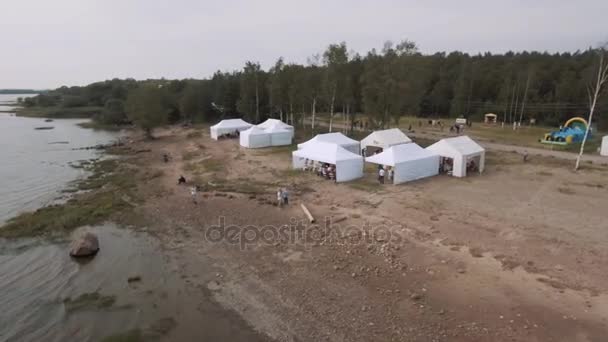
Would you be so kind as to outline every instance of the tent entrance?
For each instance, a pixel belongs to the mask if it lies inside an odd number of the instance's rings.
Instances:
[[[466,163],[466,175],[469,176],[472,174],[479,174],[479,170],[481,161],[481,155],[477,155],[477,156],[468,157]]]
[[[383,152],[383,148],[369,145],[365,147],[366,148],[362,151],[362,155],[365,157],[372,156],[379,153]]]
[[[446,174],[451,176],[453,171],[454,165],[454,160],[453,158],[445,157],[440,157],[439,168],[439,174]]]

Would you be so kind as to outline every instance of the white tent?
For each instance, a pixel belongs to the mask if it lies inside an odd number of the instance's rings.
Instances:
[[[228,119],[221,121],[215,125],[210,127],[210,133],[212,139],[218,140],[219,136],[226,134],[230,134],[248,129],[253,125],[250,124],[241,119]]]
[[[264,130],[270,137],[270,146],[281,146],[293,144],[292,143],[294,133],[293,129],[291,130],[278,126],[274,126]]]
[[[373,132],[361,141],[361,149],[365,149],[369,146],[378,147],[384,149],[401,144],[410,143],[413,141],[398,128],[386,129],[388,130],[375,131]]]
[[[453,159],[453,168],[452,175],[456,177],[466,177],[467,165],[469,161],[475,158],[479,158],[477,165],[480,173],[483,172],[485,165],[485,149],[467,136],[456,137],[443,139],[428,147],[427,150],[434,152],[445,158],[449,158]]]
[[[316,141],[318,142],[311,142],[301,149],[292,152],[293,162],[293,169],[300,169],[305,167],[306,160],[315,161],[332,164],[336,165],[336,182],[341,182],[348,181],[363,177],[363,158],[359,155],[351,152],[336,144]]]
[[[603,137],[600,150],[600,155],[604,156],[608,156],[608,135]]]
[[[293,131],[294,127],[283,122],[277,119],[274,119],[270,118],[268,119],[262,123],[257,125],[259,127],[263,129],[278,128],[280,128]]]
[[[415,180],[436,175],[438,174],[440,156],[436,153],[425,149],[414,143],[401,144],[390,147],[381,153],[372,156],[365,159],[366,162],[382,165],[390,166],[394,168],[393,183],[396,184]]]
[[[271,135],[263,129],[256,127],[258,126],[253,126],[248,129],[241,132],[240,135],[240,145],[244,147],[251,148],[257,148],[266,147],[271,145]]]
[[[313,138],[305,142],[298,145],[298,149],[302,149],[309,145],[317,142],[321,142],[333,144],[340,146],[347,150],[356,154],[360,154],[360,143],[346,136],[341,133],[332,133],[318,134]]]

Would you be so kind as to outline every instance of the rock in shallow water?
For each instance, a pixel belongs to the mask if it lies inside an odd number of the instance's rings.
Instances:
[[[90,232],[85,232],[72,241],[70,248],[70,256],[75,257],[90,257],[95,255],[99,250],[99,243],[98,239],[96,235]]]

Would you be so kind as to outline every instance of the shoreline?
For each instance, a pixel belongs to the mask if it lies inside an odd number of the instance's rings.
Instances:
[[[572,176],[568,162],[539,157],[524,165],[510,153],[488,153],[488,173],[463,180],[441,177],[402,186],[378,186],[371,173],[357,183],[335,184],[290,169],[290,149],[249,150],[240,148],[235,140],[211,141],[206,127],[187,128],[169,127],[157,131],[157,139],[145,140],[139,132],[130,132],[126,145],[107,152],[117,155],[119,162],[98,165],[91,178],[80,185],[91,192],[76,195],[74,219],[65,222],[78,224],[77,213],[96,220],[107,220],[136,229],[146,227],[146,232],[160,239],[164,248],[180,260],[179,274],[210,291],[211,298],[243,318],[252,328],[274,340],[449,340],[488,339],[498,341],[535,338],[541,340],[568,338],[584,334],[592,339],[602,335],[601,319],[606,319],[604,275],[591,267],[604,257],[586,253],[602,246],[601,236],[592,247],[585,236],[568,235],[568,249],[555,240],[555,226],[565,230],[586,209],[592,220],[600,219],[594,206],[591,210],[583,198],[605,198],[601,183],[608,169],[599,166],[582,170],[577,177],[578,185],[561,181]],[[298,204],[305,203],[317,218],[341,219],[350,227],[387,226],[401,237],[398,242],[379,238],[356,244],[350,234],[322,235],[310,242],[257,239],[213,242],[206,233],[222,218],[235,227],[279,227],[304,218]],[[544,192],[537,195],[549,204],[529,202],[546,210],[553,206],[562,210],[558,221],[535,214],[539,207],[519,207],[502,194],[535,186]],[[273,205],[276,187],[288,187],[293,197],[293,205],[280,209]],[[301,232],[313,232],[315,227],[305,224],[287,232],[289,238]],[[188,192],[191,185],[203,186],[195,206]],[[70,226],[55,226],[52,220],[45,220],[55,232],[67,232]],[[537,254],[535,245],[554,249],[553,254]],[[188,186],[177,186],[177,178],[183,174],[189,181]],[[67,215],[71,210],[59,210],[40,214]],[[558,205],[570,198],[575,209]],[[161,159],[164,153],[172,156],[167,164]],[[503,213],[493,206],[512,208]],[[468,201],[446,201],[455,196]],[[339,231],[340,226],[330,226],[330,232]],[[513,209],[522,213],[512,217]]]

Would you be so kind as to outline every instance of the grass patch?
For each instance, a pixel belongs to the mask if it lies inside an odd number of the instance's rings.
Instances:
[[[224,165],[224,161],[210,158],[209,159],[205,159],[201,161],[185,163],[183,167],[184,171],[193,173],[196,175],[201,175],[207,173],[216,173],[224,170],[225,166]]]
[[[66,108],[59,106],[53,106],[49,107],[23,107],[15,109],[18,116],[31,117],[63,118],[90,118],[98,114],[103,112],[104,108],[99,106],[76,107],[70,108]]]
[[[238,193],[251,195],[252,194],[256,194],[272,193],[277,185],[269,183],[257,181],[245,178],[237,179],[229,179],[231,180],[216,178],[206,181],[203,179],[198,179],[202,183],[198,185],[201,185],[205,191],[214,191]]]
[[[262,149],[258,149],[254,152],[258,155],[270,155],[283,154],[287,154],[291,155],[291,152],[295,151],[297,149],[297,145],[295,144],[290,144],[292,145],[279,146]]]
[[[88,170],[92,172],[90,176],[76,184],[77,190],[95,190],[87,193],[80,194],[62,204],[43,207],[33,212],[22,213],[6,222],[0,229],[0,237],[12,238],[30,236],[37,236],[52,233],[68,233],[79,226],[96,224],[105,220],[116,213],[132,208],[136,181],[133,170],[120,165],[120,161],[116,159],[96,161]]]
[[[187,134],[186,137],[190,139],[202,138],[203,135],[201,131],[195,131]]]
[[[584,186],[592,188],[595,188],[602,189],[606,187],[602,184],[598,183],[586,182],[582,182],[584,183],[573,183],[576,185]]]
[[[570,195],[576,194],[575,193],[575,191],[567,187],[558,187],[557,191],[563,194]]]
[[[86,122],[78,123],[77,125],[82,128],[89,129],[98,130],[115,131],[119,131],[129,126],[116,125],[110,124],[106,124],[91,120]]]
[[[75,311],[86,310],[105,309],[109,308],[114,304],[116,300],[115,296],[103,296],[96,292],[91,293],[85,293],[79,296],[73,300],[70,298],[65,299],[63,303],[67,312],[70,313]]]
[[[182,154],[182,160],[186,161],[191,160],[199,156],[200,156],[200,151],[187,151],[183,153]]]
[[[373,193],[377,192],[381,190],[383,185],[379,184],[377,180],[370,178],[364,178],[356,180],[347,183],[349,187],[358,190]]]
[[[143,342],[144,338],[142,333],[140,329],[133,329],[126,332],[116,334],[108,336],[102,339],[101,342]]]

